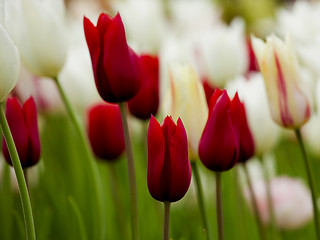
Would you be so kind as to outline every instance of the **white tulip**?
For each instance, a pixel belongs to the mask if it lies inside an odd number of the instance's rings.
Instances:
[[[63,66],[66,58],[67,48],[67,42],[64,19],[64,5],[63,0],[47,0],[43,1],[37,0],[19,0],[15,1],[9,0],[5,0],[5,6],[7,14],[5,20],[6,28],[19,48],[23,62],[35,75],[50,77],[57,77]]]
[[[16,84],[19,75],[20,67],[20,58],[19,53],[17,48],[2,25],[0,25],[0,102],[3,102],[7,96]]]

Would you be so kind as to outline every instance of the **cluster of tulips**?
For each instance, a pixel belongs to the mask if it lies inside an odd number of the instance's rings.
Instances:
[[[119,12],[114,17],[102,12],[95,26],[87,17],[83,17],[83,30],[90,55],[96,88],[104,102],[93,105],[87,111],[88,128],[86,132],[79,121],[58,78],[65,60],[53,59],[58,64],[47,64],[51,59],[39,59],[27,62],[31,63],[28,67],[37,75],[52,78],[58,89],[73,126],[86,154],[88,171],[92,172],[93,179],[93,191],[97,209],[103,209],[101,184],[95,158],[110,161],[117,159],[125,150],[127,162],[130,189],[131,239],[139,239],[139,231],[137,191],[135,164],[127,115],[127,110],[136,118],[148,123],[147,140],[147,156],[148,160],[146,182],[151,196],[156,200],[164,203],[164,216],[163,239],[169,239],[170,204],[181,200],[188,191],[192,176],[195,180],[199,208],[205,237],[212,240],[215,233],[209,227],[203,191],[198,169],[199,158],[204,166],[215,173],[217,225],[217,235],[219,240],[224,239],[223,215],[222,207],[223,199],[221,188],[222,172],[227,171],[237,165],[244,169],[249,185],[250,198],[261,239],[266,239],[261,214],[247,167],[247,161],[257,153],[254,138],[247,119],[246,106],[237,93],[233,94],[224,89],[214,88],[205,81],[200,81],[195,70],[189,65],[169,70],[170,86],[164,102],[160,104],[159,87],[159,58],[150,54],[138,54],[128,45],[124,26]],[[18,183],[24,217],[27,240],[37,239],[33,219],[33,213],[28,192],[27,169],[38,163],[41,156],[41,145],[38,127],[37,108],[32,96],[22,106],[17,97],[8,98],[17,81],[20,65],[20,44],[30,44],[29,52],[40,50],[41,46],[33,46],[30,38],[26,43],[17,40],[18,33],[5,29],[3,19],[0,15],[0,104],[0,122],[3,135],[2,152],[7,163],[13,166]],[[311,191],[316,240],[320,238],[316,188],[311,167],[304,146],[300,129],[312,116],[312,101],[301,80],[297,57],[291,46],[290,35],[283,41],[274,35],[267,36],[266,42],[252,35],[248,41],[252,43],[252,69],[255,61],[263,76],[268,99],[271,117],[277,124],[294,132],[300,144]],[[97,211],[98,227],[98,239],[104,239],[104,213]],[[158,114],[159,104],[163,105],[164,117]],[[5,1],[0,1],[0,10],[4,8]],[[24,7],[28,8],[26,1],[22,1]],[[22,61],[26,53],[21,52]],[[269,210],[273,211],[270,201]]]

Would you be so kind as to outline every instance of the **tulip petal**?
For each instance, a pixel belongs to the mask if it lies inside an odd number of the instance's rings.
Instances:
[[[171,202],[179,201],[187,192],[190,185],[191,177],[191,169],[190,162],[188,158],[188,144],[186,132],[182,122],[179,117],[177,124],[175,132],[172,136],[170,140],[170,171],[169,173],[171,177],[170,181],[169,198]]]
[[[20,67],[20,58],[18,50],[9,36],[5,29],[0,25],[0,52],[1,50],[0,59],[0,102],[4,101],[7,96],[16,84],[18,78]]]
[[[221,90],[217,88],[212,95],[210,99],[209,106],[209,114],[210,116],[211,112],[213,109],[216,103],[219,98],[225,91],[226,90]]]
[[[26,167],[32,166],[38,162],[40,158],[40,154],[41,150],[39,134],[38,129],[37,116],[37,112],[35,103],[33,98],[31,96],[25,103],[23,107],[24,118],[26,126],[29,132],[28,136],[29,136],[28,158],[28,160]]]
[[[230,100],[225,90],[218,100],[212,112],[209,116],[207,123],[200,141],[199,148],[199,155],[201,160],[206,167],[214,171],[224,171],[229,169],[233,167],[236,162],[238,157],[239,145],[236,134],[233,128],[233,125],[229,108],[230,106]]]
[[[159,123],[157,121],[152,115],[151,117],[148,130],[148,161],[147,180],[148,188],[150,193],[155,200],[163,201],[162,190],[162,182],[160,181],[162,174],[164,164],[165,152],[165,141],[163,133]]]
[[[118,101],[126,101],[132,99],[137,93],[140,87],[139,68],[139,58],[134,52],[127,44],[124,27],[121,18],[119,14],[117,14],[108,28],[107,32],[104,39],[104,56],[103,63],[106,74],[108,76],[111,89]]]
[[[10,98],[7,100],[6,107],[6,117],[16,146],[21,163],[22,166],[25,166],[28,153],[28,143],[29,145],[28,136],[28,130],[26,125],[25,124],[24,116],[23,114],[22,107],[16,98]],[[3,153],[8,163],[12,165],[11,160],[7,146],[6,142],[4,140],[2,143],[3,149]]]

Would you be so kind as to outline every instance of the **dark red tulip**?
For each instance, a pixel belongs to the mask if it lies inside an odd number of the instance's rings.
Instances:
[[[249,128],[247,121],[245,108],[243,103],[241,103],[240,119],[240,147],[239,158],[238,162],[244,162],[251,158],[254,154],[254,141]]]
[[[237,162],[239,157],[240,143],[239,145],[240,135],[240,123],[239,121],[241,109],[241,104],[237,94],[235,96],[231,102],[226,91],[217,89],[212,96],[209,106],[209,116],[199,144],[199,157],[204,165],[211,170],[216,171],[225,171],[231,169]]]
[[[157,121],[152,115],[151,117],[148,132],[148,159],[147,182],[149,191],[153,198],[162,202],[167,201],[174,202],[180,200],[186,193],[189,187],[191,179],[191,170],[190,163],[188,159],[188,144],[186,132],[181,119],[179,118],[176,125],[171,117],[167,116],[161,125]]]
[[[6,116],[18,153],[22,167],[25,168],[30,167],[34,165],[39,161],[40,157],[41,148],[37,120],[37,109],[34,100],[31,96],[25,103],[22,107],[17,98],[8,98],[6,105]],[[12,165],[6,142],[3,137],[2,146],[3,150],[3,154],[7,162]]]
[[[157,113],[159,104],[159,62],[158,57],[154,57],[147,55],[142,55],[140,58],[141,74],[142,84],[140,89],[137,95],[127,103],[131,114],[138,118],[143,119],[147,119],[151,117],[151,114],[154,115]]]
[[[92,24],[90,20],[84,17],[84,30],[87,43],[91,57],[96,86],[100,95],[105,101],[114,103],[118,102],[127,101],[133,98],[138,93],[140,86],[140,73],[139,58],[133,50],[128,45],[126,39],[124,27],[121,18],[119,14],[112,18],[106,14],[102,13],[99,18],[96,27]]]
[[[100,103],[91,107],[88,112],[88,130],[89,140],[91,144],[92,149],[94,153],[98,158],[106,160],[112,160],[117,158],[124,152],[125,148],[125,144],[122,123],[120,109],[117,104],[104,103]]]

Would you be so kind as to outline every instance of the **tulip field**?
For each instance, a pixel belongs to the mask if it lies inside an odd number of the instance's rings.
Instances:
[[[0,240],[72,240],[143,239],[212,240],[320,240],[320,124],[320,60],[320,1],[261,0],[257,1],[243,0],[92,0],[0,0]]]

